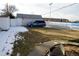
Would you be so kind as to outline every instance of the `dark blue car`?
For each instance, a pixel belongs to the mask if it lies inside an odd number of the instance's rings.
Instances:
[[[41,20],[36,20],[36,21],[28,23],[27,26],[30,27],[45,27],[46,25],[45,21]]]

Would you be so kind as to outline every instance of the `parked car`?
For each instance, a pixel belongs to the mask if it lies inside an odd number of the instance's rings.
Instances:
[[[28,23],[27,26],[30,27],[45,27],[46,25],[45,21],[41,20],[36,20],[36,21]]]

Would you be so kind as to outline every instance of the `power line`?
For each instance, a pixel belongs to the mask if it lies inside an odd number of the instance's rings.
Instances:
[[[51,12],[55,12],[60,10],[71,6],[76,4],[78,3],[72,3],[74,4],[70,4],[57,9],[53,11],[51,11]],[[48,13],[50,12],[44,14],[43,15],[49,14]]]

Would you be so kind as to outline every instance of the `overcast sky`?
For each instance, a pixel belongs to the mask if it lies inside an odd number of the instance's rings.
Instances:
[[[75,2],[72,0],[72,2],[70,3],[71,2],[66,2],[63,0],[57,1],[59,0],[0,0],[0,9],[4,8],[5,4],[8,3],[12,5],[15,5],[18,10],[16,13],[20,13],[29,14],[35,14],[42,15],[44,17],[50,17],[50,12],[49,14],[50,10],[50,8],[49,3],[53,3],[51,7],[51,11],[55,10],[62,7],[73,3]],[[75,4],[72,6],[59,10],[55,12],[51,12],[52,16],[51,17],[58,18],[64,18],[72,20],[79,20],[79,3],[78,3],[76,4]],[[75,0],[75,1],[76,1],[77,0]]]

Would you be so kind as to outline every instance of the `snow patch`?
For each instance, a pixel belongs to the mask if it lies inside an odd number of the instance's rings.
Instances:
[[[16,40],[15,35],[20,32],[25,32],[29,30],[24,27],[12,27],[7,31],[1,31],[0,34],[0,55],[3,56],[7,56],[11,55],[12,50],[14,41]]]
[[[60,29],[73,30],[79,30],[79,26],[75,26],[74,24],[78,25],[78,23],[72,23],[60,22],[56,22],[46,21],[46,27],[49,28],[53,28]]]

